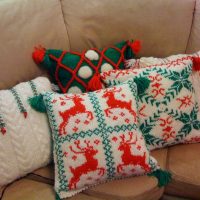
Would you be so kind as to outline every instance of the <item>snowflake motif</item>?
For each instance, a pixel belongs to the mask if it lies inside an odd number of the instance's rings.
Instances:
[[[115,143],[118,139],[118,138],[114,136],[112,139]]]
[[[97,138],[94,142],[97,146],[100,142]]]
[[[139,146],[138,144],[137,149],[140,150],[141,148],[140,144]]]
[[[114,120],[116,121],[118,118],[117,116],[114,116],[113,119]]]
[[[199,110],[197,103],[194,108],[192,110],[190,114],[184,113],[183,112],[179,118],[176,119],[180,121],[184,124],[184,125],[179,132],[179,134],[184,133],[185,137],[186,136],[193,130],[191,129],[200,130],[200,122],[197,118],[198,108]]]
[[[121,112],[120,115],[121,116],[123,117],[125,115],[124,112]]]
[[[68,155],[68,152],[64,152],[63,155],[65,157],[69,156]]]
[[[79,131],[78,130],[77,126],[76,128],[75,126],[72,130],[75,132]]]
[[[77,118],[75,121],[76,124],[79,124],[80,122],[79,118],[78,120]]]
[[[85,119],[84,124],[88,125],[90,123],[88,122],[90,121],[86,120]]]
[[[53,104],[57,102],[57,100],[55,99],[50,103],[54,103]]]
[[[62,106],[63,106],[67,103],[63,101],[59,104]]]
[[[77,160],[77,156],[73,155],[75,156],[72,156],[72,158],[75,162]]]
[[[87,180],[92,180],[92,177],[90,175],[88,178],[87,176]]]
[[[125,120],[126,123],[129,123],[130,121],[127,117]]]
[[[131,169],[131,172],[134,173],[135,171],[135,169]]]

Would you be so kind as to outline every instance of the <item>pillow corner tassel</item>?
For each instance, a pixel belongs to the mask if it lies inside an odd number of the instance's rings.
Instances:
[[[59,193],[56,193],[56,197],[55,200],[61,200],[61,199],[58,194]]]
[[[96,73],[90,80],[88,83],[88,89],[89,91],[93,91],[103,89],[103,83],[101,82],[101,78],[99,73]]]
[[[170,172],[165,170],[159,169],[156,170],[148,174],[148,176],[153,176],[157,178],[158,182],[158,187],[162,187],[167,185],[167,184],[171,182],[172,178],[172,176]]]
[[[46,50],[45,48],[40,45],[38,47],[34,47],[34,50],[32,54],[32,57],[36,64],[39,64],[43,62],[45,56]]]
[[[200,57],[192,57],[193,65],[193,70],[196,71],[200,71]]]
[[[39,95],[28,99],[28,102],[32,108],[39,112],[44,113],[46,113],[46,108],[44,103],[42,94]]]
[[[144,77],[136,77],[134,80],[135,84],[136,83],[138,91],[138,95],[140,95],[144,94],[147,89],[148,89],[150,84],[150,80],[148,78]]]

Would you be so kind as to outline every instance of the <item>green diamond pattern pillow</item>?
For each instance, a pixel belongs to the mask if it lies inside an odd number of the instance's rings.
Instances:
[[[49,72],[54,81],[59,87],[62,93],[80,93],[89,91],[93,91],[95,87],[96,88],[101,89],[102,85],[99,78],[99,72],[107,71],[114,69],[124,69],[124,63],[125,59],[133,58],[135,53],[139,53],[140,45],[139,41],[129,42],[131,41],[123,41],[115,45],[101,49],[93,48],[86,51],[80,52],[65,51],[52,49],[36,48],[32,55],[35,62],[46,68]]]
[[[101,77],[107,86],[112,86],[127,80],[132,77],[147,77],[151,82],[150,86],[147,91],[139,96],[139,105],[140,129],[145,137],[147,143],[150,149],[154,149],[176,144],[181,143],[191,143],[200,141],[200,121],[199,106],[197,102],[193,85],[193,80],[192,71],[193,63],[191,59],[180,60],[171,66],[168,64],[159,65],[140,69],[130,69],[121,71],[117,70],[113,70],[108,72],[104,72]],[[142,83],[140,87],[143,87]]]
[[[91,186],[114,179],[145,174],[156,176],[159,180],[159,186],[165,185],[170,179],[170,174],[162,170],[157,166],[157,162],[149,154],[142,134],[138,128],[137,92],[137,87],[133,80],[129,80],[127,83],[116,87],[83,94],[60,94],[49,92],[30,100],[33,107],[42,111],[35,103],[38,99],[43,99],[47,112],[53,134],[54,148],[55,176],[55,190],[60,198],[69,197]]]

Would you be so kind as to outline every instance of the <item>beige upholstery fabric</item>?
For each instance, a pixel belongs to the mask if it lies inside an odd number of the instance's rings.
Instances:
[[[187,52],[188,53],[192,53],[200,50],[200,0],[196,0],[196,6],[194,11],[194,15],[193,24],[191,28],[191,33],[188,45]]]
[[[108,44],[111,44],[127,38],[137,38],[142,40],[143,48],[140,55],[145,56],[166,56],[178,53],[185,52],[190,31],[195,3],[195,0],[180,1],[168,0],[162,1],[164,0],[126,0],[124,3],[120,0],[104,0],[98,1],[90,0],[84,1],[86,0],[62,0],[63,12],[69,36],[71,47],[74,50],[79,50],[93,46],[102,47]]]
[[[102,184],[88,190],[84,191],[84,194],[88,194],[90,196],[102,199],[107,199],[107,200],[119,198],[122,199],[127,199],[134,198],[134,200],[155,200],[160,198],[163,192],[163,188],[158,188],[157,185],[157,180],[153,177],[142,176],[138,177],[135,177],[121,180],[117,180]],[[40,169],[30,174],[27,178],[30,179],[40,182],[48,183],[49,184],[53,184],[54,180],[54,173],[52,165]],[[152,155],[157,159],[160,166],[164,169],[166,166],[167,149],[160,149],[162,150],[157,150],[152,152]]]
[[[56,0],[29,0],[31,1],[23,0],[10,0],[8,1],[0,1],[0,70],[0,89],[4,89],[13,86],[18,83],[23,81],[27,81],[40,75],[42,72],[34,63],[31,58],[31,54],[35,45],[40,44],[44,45],[47,47],[68,49],[69,45],[67,34],[62,15],[60,1]]]
[[[30,180],[24,178],[11,184],[11,185],[6,188],[2,197],[1,200],[55,200],[55,193],[53,187],[53,186],[46,184]],[[85,194],[79,194],[71,198],[65,199],[66,200],[100,200],[100,199],[93,197],[91,197]]]
[[[170,172],[172,173],[173,177],[173,181],[166,187],[166,191],[168,194],[186,197],[189,197],[193,199],[200,199],[200,147],[200,143],[197,144],[179,145],[172,147],[169,148],[168,153],[168,161],[167,166]]]

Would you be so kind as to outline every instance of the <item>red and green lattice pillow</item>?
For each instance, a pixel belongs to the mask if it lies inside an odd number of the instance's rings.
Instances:
[[[125,59],[133,58],[135,53],[139,53],[140,45],[139,41],[132,42],[128,41],[123,41],[115,45],[101,49],[93,48],[86,51],[80,52],[65,51],[52,49],[36,48],[32,55],[35,62],[46,68],[49,72],[54,81],[59,87],[62,93],[80,93],[89,91],[93,91],[95,87],[96,88],[101,89],[102,85],[99,78],[99,72],[107,71],[114,69],[124,69],[124,63]]]
[[[199,105],[197,100],[193,83],[193,75],[192,77],[193,64],[192,59],[188,57],[186,60],[179,59],[175,62],[139,69],[117,70],[113,70],[108,72],[104,72],[101,76],[102,79],[107,86],[113,86],[134,77],[146,77],[151,81],[150,86],[144,93],[139,95],[139,106],[140,128],[150,149],[154,149],[176,144],[181,143],[191,143],[200,141],[200,118]],[[140,87],[143,87],[142,83]],[[196,70],[195,66],[194,70]]]
[[[52,131],[54,144],[55,180],[55,189],[58,195],[57,198],[62,198],[69,197],[90,187],[110,180],[146,174],[157,177],[159,181],[159,186],[166,185],[170,180],[170,174],[164,171],[159,168],[155,159],[151,157],[145,143],[144,137],[138,127],[137,91],[137,87],[133,79],[128,82],[115,87],[88,93],[80,94],[61,94],[50,92],[45,93],[41,96],[35,97],[30,100],[31,105],[39,111],[45,111],[44,107],[46,107],[47,112]]]

